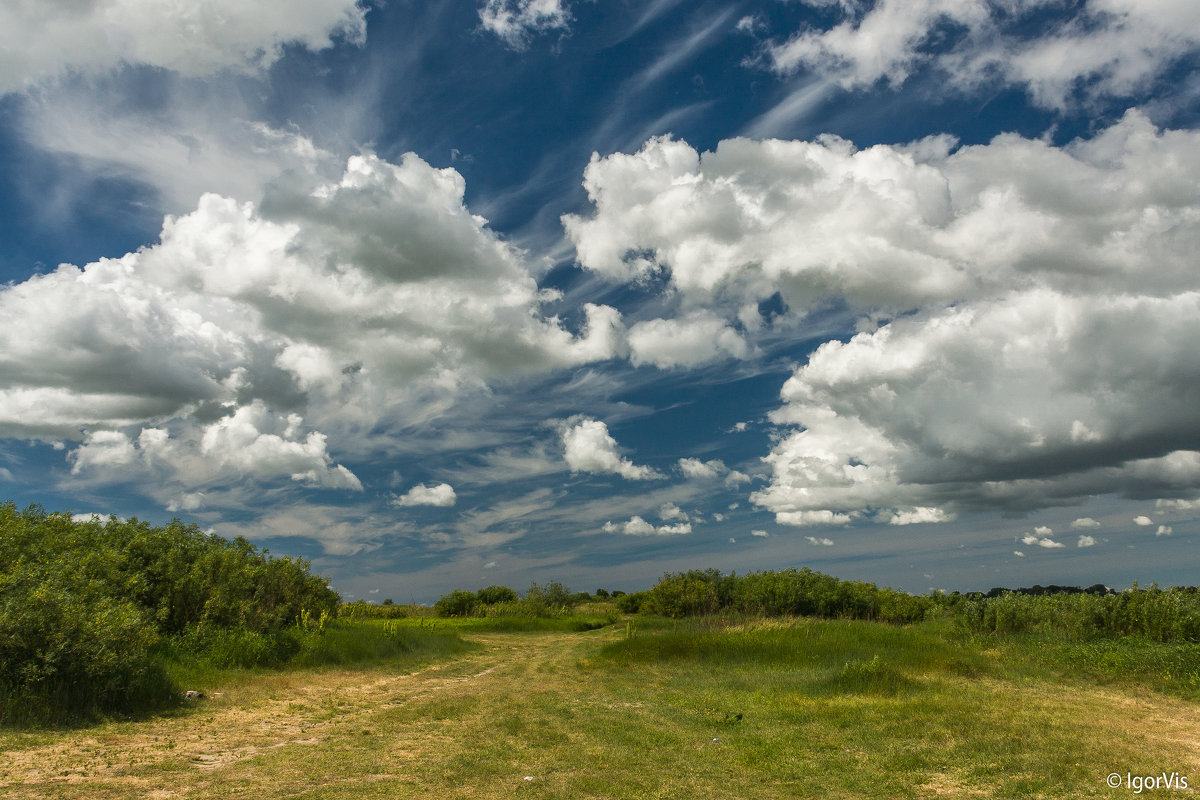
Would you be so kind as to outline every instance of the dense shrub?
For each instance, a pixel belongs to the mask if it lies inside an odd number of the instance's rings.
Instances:
[[[13,503],[0,504],[0,721],[65,721],[103,711],[127,712],[147,708],[172,696],[162,665],[162,644],[165,637],[200,636],[211,630],[238,631],[280,648],[277,633],[306,615],[327,616],[336,609],[337,597],[323,579],[309,573],[306,561],[271,558],[242,538],[229,541],[176,521],[160,527],[137,520],[74,520],[69,513],[48,513],[36,505],[19,512]]]
[[[529,612],[536,616],[547,616],[559,613],[566,613],[577,603],[569,589],[558,581],[543,585],[532,582],[524,597],[523,602]]]
[[[543,585],[533,583],[522,598],[514,590],[503,586],[492,586],[473,592],[457,589],[441,597],[434,606],[437,616],[535,617],[540,618],[564,616],[579,603],[589,601],[592,597],[586,593],[574,594],[559,581]]]
[[[805,568],[751,573],[743,576],[725,575],[714,569],[665,575],[650,591],[648,599],[638,604],[639,608],[673,618],[711,614],[723,611],[760,615],[797,615],[862,619],[902,623],[921,620],[935,604],[931,598],[915,596],[863,582],[842,580]],[[618,607],[625,609],[620,598]]]
[[[493,585],[479,590],[476,594],[479,602],[488,605],[492,605],[502,602],[512,602],[517,600],[518,596],[517,592],[506,586]]]
[[[130,602],[102,595],[95,585],[72,585],[58,576],[34,575],[32,570],[6,574],[0,605],[0,721],[22,722],[61,719],[99,707],[127,713],[142,705],[162,703],[173,693],[160,664],[147,657],[160,638],[143,611]]]
[[[646,611],[649,611],[649,603],[651,595],[650,591],[643,591],[631,593],[622,593],[616,597],[616,603],[617,609],[623,613],[631,614],[642,613],[644,606]]]
[[[440,598],[435,604],[435,610],[438,616],[444,617],[457,616],[470,616],[475,610],[478,603],[478,599],[475,593],[459,589],[457,589]]]

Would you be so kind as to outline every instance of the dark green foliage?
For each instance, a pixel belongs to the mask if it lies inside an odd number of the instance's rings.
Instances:
[[[130,602],[103,596],[96,585],[82,582],[75,585],[59,576],[34,576],[34,570],[23,570],[20,575],[6,574],[0,602],[0,722],[55,721],[101,709],[127,713],[148,702],[154,705],[168,700],[173,692],[159,663],[147,657],[160,638],[143,611]]]
[[[479,602],[488,605],[492,605],[502,602],[512,602],[518,600],[518,593],[509,587],[494,585],[479,590],[476,594]]]
[[[618,595],[614,592],[617,609],[623,613],[632,614],[643,612],[643,606],[648,605],[651,595],[650,591],[643,591],[625,594],[623,592]]]
[[[534,615],[541,616],[546,616],[569,611],[576,603],[569,589],[558,581],[543,585],[532,583],[523,600],[525,604]]]
[[[336,608],[337,597],[322,578],[309,574],[306,562],[271,558],[243,539],[229,541],[177,521],[157,527],[135,519],[74,521],[68,513],[48,513],[36,505],[19,512],[13,503],[0,504],[0,721],[61,721],[86,718],[100,712],[130,712],[159,705],[174,693],[162,667],[162,651],[168,636],[215,636],[211,630],[237,629],[247,650],[281,647],[273,635],[306,615],[328,615]]]
[[[459,589],[457,589],[440,598],[434,606],[437,615],[442,617],[459,616],[470,616],[474,611],[478,603],[478,599],[475,593]]]
[[[897,623],[913,622],[924,618],[936,605],[932,598],[915,596],[863,582],[842,580],[805,568],[751,573],[743,576],[725,575],[714,569],[665,575],[650,591],[648,599],[639,604],[639,608],[673,618],[728,612],[769,616],[792,615],[875,620]],[[621,597],[617,607],[627,610]]]
[[[462,617],[471,616],[544,618],[566,616],[578,603],[592,599],[586,593],[574,594],[560,582],[553,582],[545,585],[532,584],[523,598],[507,587],[499,586],[487,587],[476,593],[457,589],[440,598],[434,607],[439,617]]]

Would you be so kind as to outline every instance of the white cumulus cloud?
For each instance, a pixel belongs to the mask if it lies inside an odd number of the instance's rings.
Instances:
[[[1132,110],[1117,124],[1091,138],[1060,147],[1006,133],[985,144],[955,149],[953,139],[938,137],[903,146],[881,145],[859,150],[849,141],[826,136],[810,142],[736,139],[721,141],[714,152],[700,153],[684,142],[664,137],[649,140],[637,153],[594,156],[583,177],[595,210],[590,216],[568,214],[563,221],[584,268],[623,282],[667,270],[669,285],[693,307],[728,308],[731,315],[778,292],[789,307],[801,311],[830,296],[843,298],[856,307],[904,309],[1001,295],[1032,283],[1075,293],[1100,290],[1168,292],[1198,288],[1189,255],[1200,240],[1196,217],[1200,202],[1194,187],[1200,172],[1200,131],[1157,131],[1145,116]]]
[[[1096,545],[1096,540],[1093,536],[1087,535],[1079,535],[1077,542],[1077,548],[1084,548],[1091,547]]]
[[[1200,430],[1200,413],[1182,399],[1200,379],[1200,359],[1183,356],[1197,330],[1200,294],[1190,292],[1168,297],[1077,297],[1044,289],[907,317],[848,341],[823,344],[783,387],[785,406],[772,415],[776,423],[801,427],[779,442],[767,459],[773,470],[772,485],[754,495],[755,502],[777,512],[826,510],[841,513],[873,508],[931,507],[950,513],[966,508],[1047,506],[1066,498],[1114,492],[1158,496],[1200,484],[1197,453],[1169,449],[1179,430]],[[1095,435],[1079,437],[1080,421]],[[1015,330],[1038,333],[1014,337]]]
[[[678,465],[680,470],[686,477],[694,479],[715,479],[727,473],[728,469],[722,460],[716,459],[705,461],[691,457],[678,459]]]
[[[206,194],[192,213],[166,217],[159,242],[123,256],[76,267],[69,264],[0,289],[0,435],[83,440],[69,455],[75,474],[102,481],[106,465],[114,481],[136,474],[148,486],[165,480],[176,507],[182,494],[224,479],[277,476],[312,485],[360,489],[358,478],[330,455],[362,432],[415,408],[427,415],[496,378],[549,370],[614,356],[623,336],[619,315],[611,308],[587,304],[583,329],[578,336],[539,312],[545,298],[517,251],[504,243],[463,204],[464,183],[457,171],[432,167],[411,154],[395,164],[366,153],[349,159],[340,178],[328,182],[312,176],[275,183],[260,204]]]
[[[923,507],[916,507],[909,509],[899,509],[893,513],[888,522],[893,525],[903,526],[901,525],[936,523],[942,523],[952,520],[955,516],[939,508]]]
[[[692,530],[691,524],[686,522],[669,525],[656,526],[648,522],[640,516],[634,515],[627,521],[622,523],[606,522],[602,529],[607,533],[618,533],[633,536],[665,536],[690,534]]]
[[[419,506],[449,507],[455,505],[457,498],[454,488],[445,483],[428,486],[423,484],[412,487],[406,494],[395,496],[391,501],[393,505],[398,507]]]
[[[668,502],[659,507],[659,517],[664,520],[681,519],[685,521],[689,520],[689,515],[685,512],[676,504]]]
[[[572,18],[566,0],[484,0],[478,11],[481,28],[501,38],[510,48],[519,50],[527,46],[533,35],[553,30],[567,30]]]
[[[1156,501],[1156,507],[1161,510],[1178,511],[1191,511],[1200,508],[1200,500],[1175,498],[1169,499],[1160,499]]]
[[[600,474],[616,474],[631,480],[649,480],[663,477],[659,472],[647,466],[637,465],[621,456],[615,439],[610,435],[606,424],[598,420],[583,418],[566,421],[561,430],[561,436],[564,448],[564,457],[572,472],[584,472]]]
[[[361,482],[346,466],[334,463],[326,448],[326,436],[318,431],[305,431],[304,419],[298,414],[278,415],[258,399],[244,406],[228,409],[226,415],[208,424],[175,422],[176,435],[162,427],[143,427],[135,437],[116,430],[98,430],[85,433],[84,441],[67,455],[73,462],[72,473],[94,481],[116,480],[134,476],[171,494],[167,510],[195,510],[202,505],[206,494],[185,489],[248,480],[268,482],[287,478],[306,485],[361,491]]]
[[[628,331],[630,359],[634,365],[650,364],[661,369],[692,367],[722,358],[746,358],[750,351],[743,337],[722,319],[709,312],[699,312],[680,319],[658,319],[636,323]]]
[[[790,524],[842,524],[860,516],[886,522],[949,520],[965,509],[1049,507],[1109,492],[1150,499],[1193,496],[1200,485],[1200,452],[1171,447],[1200,433],[1200,410],[1188,400],[1200,385],[1200,358],[1191,344],[1200,330],[1200,280],[1194,266],[1200,230],[1200,131],[1161,131],[1134,110],[1108,129],[1063,147],[1005,134],[986,144],[958,148],[946,137],[862,149],[828,136],[812,142],[727,140],[705,154],[669,137],[651,139],[636,153],[593,157],[583,180],[595,212],[563,218],[581,266],[616,282],[662,275],[684,321],[705,312],[744,325],[757,316],[757,304],[778,294],[794,317],[834,296],[862,314],[859,335],[820,346],[783,387],[784,406],[770,416],[782,433],[768,458],[772,483],[751,497]],[[691,477],[710,471],[695,459],[682,469]]]

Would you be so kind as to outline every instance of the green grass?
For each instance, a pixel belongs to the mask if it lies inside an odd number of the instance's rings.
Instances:
[[[269,674],[277,671],[370,666],[384,664],[397,669],[409,668],[449,659],[479,647],[463,640],[453,628],[406,620],[367,619],[354,621],[334,620],[322,630],[287,631],[289,644],[277,658],[267,645],[264,659],[256,660],[245,652],[230,652],[247,638],[246,631],[216,632],[212,638],[201,643],[178,641],[168,644],[164,664],[174,684],[184,689],[201,689],[239,680],[239,676]]]
[[[843,620],[717,618],[679,621],[640,616],[590,631],[497,629],[495,620],[473,618],[368,620],[336,629],[353,639],[408,634],[463,638],[476,643],[470,651],[446,651],[412,672],[413,651],[345,666],[293,667],[289,672],[225,672],[230,680],[253,678],[175,718],[25,738],[0,735],[0,752],[26,761],[0,762],[0,783],[10,780],[12,797],[129,797],[159,787],[193,798],[244,796],[345,800],[365,798],[756,798],[1108,798],[1132,794],[1105,786],[1109,772],[1144,774],[1176,771],[1200,781],[1200,708],[1190,691],[1194,649],[1136,639],[1065,643],[1034,635],[968,635],[947,619],[902,626]],[[221,759],[209,772],[193,766],[201,757]],[[1160,789],[1137,796],[1170,797],[1180,793]],[[61,772],[83,777],[75,784],[56,778]],[[133,765],[124,772],[103,767],[108,763]],[[351,649],[331,638],[333,651]]]
[[[996,652],[998,661],[1010,664],[1009,673],[1013,679],[1023,678],[1122,688],[1147,688],[1193,701],[1200,701],[1200,644],[1151,641],[1141,637],[1102,637],[1081,641],[1065,641],[1055,636],[1040,634],[1016,634],[1005,636],[983,636],[972,640],[973,645]]]
[[[747,622],[693,621],[647,633],[638,633],[603,647],[587,665],[632,702],[655,708],[656,735],[678,731],[666,741],[654,743],[651,732],[627,724],[621,732],[627,747],[680,746],[687,735],[710,734],[708,744],[730,749],[737,767],[754,772],[787,796],[920,798],[925,796],[1070,797],[1110,796],[1102,780],[1108,772],[1186,763],[1186,747],[1147,741],[1142,732],[1124,727],[1137,721],[1089,700],[1098,676],[1137,695],[1150,686],[1177,694],[1188,688],[1190,678],[1167,677],[1158,667],[1178,663],[1186,653],[1142,639],[1102,645],[1103,651],[1120,655],[1110,665],[1085,668],[1096,648],[1095,643],[1051,646],[1037,638],[959,637],[943,621],[902,628],[861,622],[804,620]],[[1121,671],[1128,664],[1143,664],[1141,671]],[[677,763],[673,768],[694,771],[692,764]]]

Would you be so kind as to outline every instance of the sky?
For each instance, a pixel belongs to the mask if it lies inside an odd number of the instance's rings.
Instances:
[[[666,571],[807,568],[918,592],[1043,584],[1197,584],[1200,488],[1200,6],[1191,0],[260,0],[59,0],[0,4],[0,500],[161,523],[175,518],[312,563],[348,599],[430,602],[451,589],[561,581],[576,590],[647,588]]]

